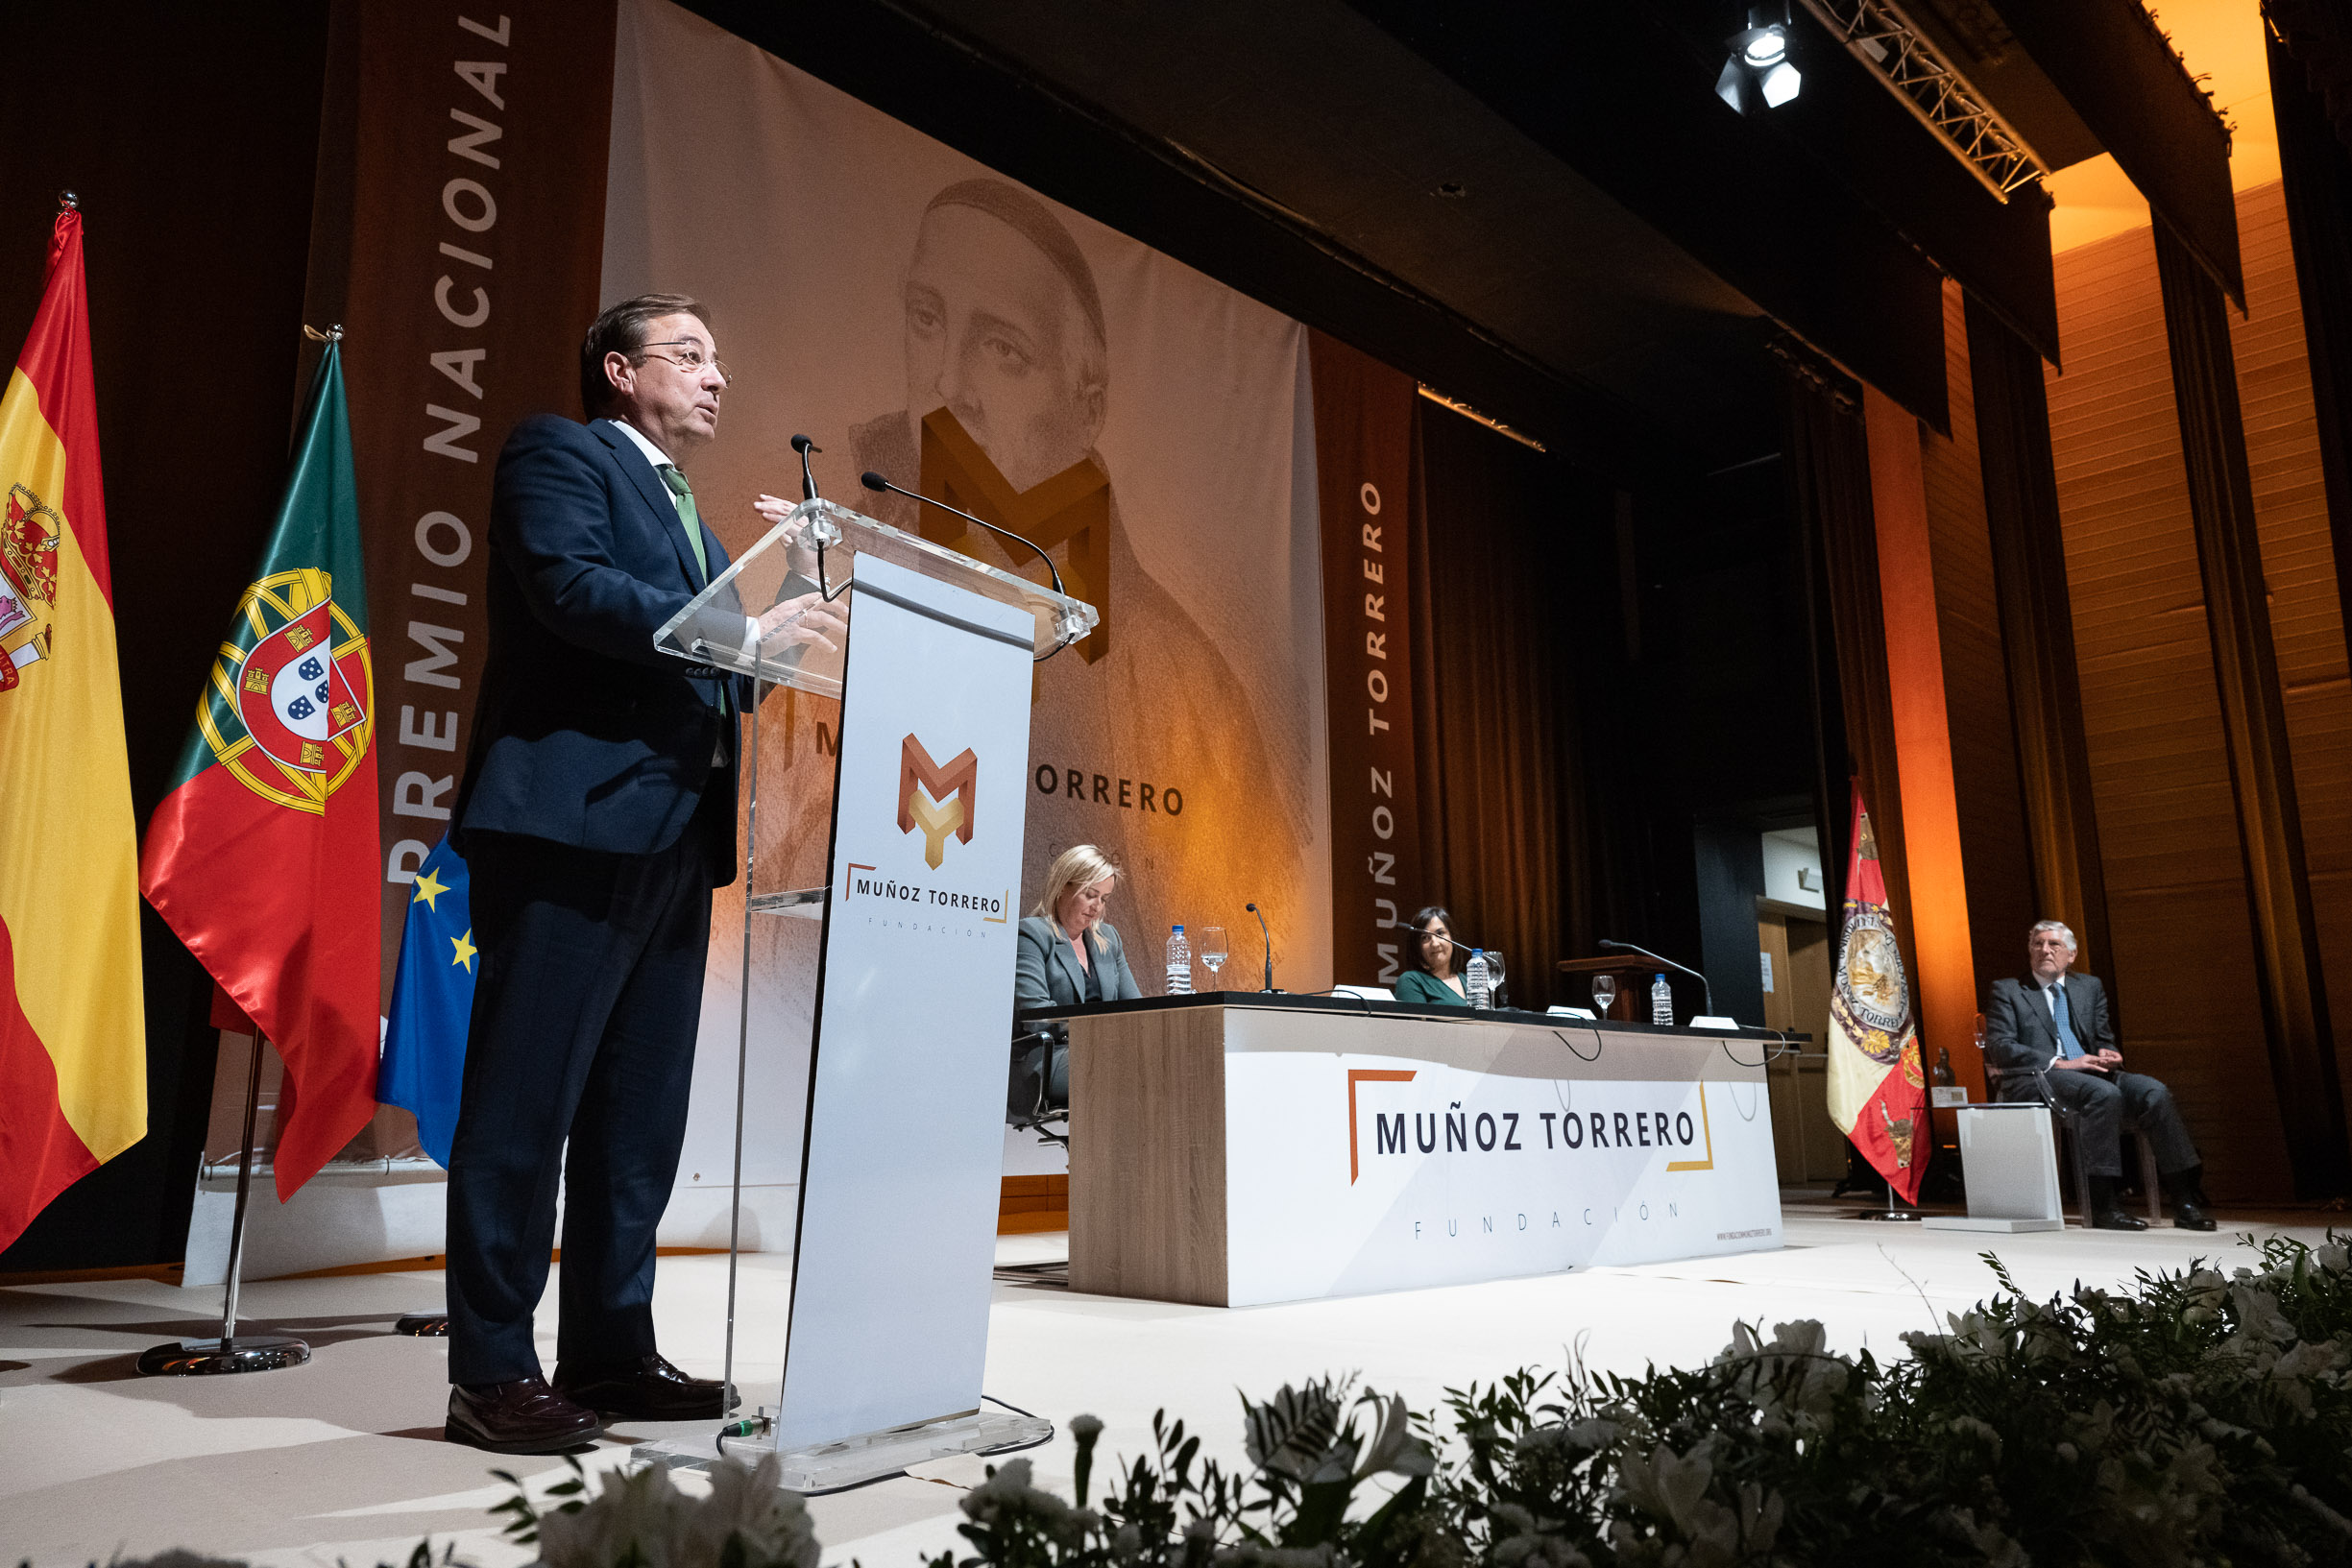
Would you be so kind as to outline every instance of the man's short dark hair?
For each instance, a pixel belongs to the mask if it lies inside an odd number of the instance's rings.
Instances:
[[[643,362],[649,323],[664,316],[691,313],[708,327],[713,326],[707,307],[692,298],[677,294],[650,293],[618,302],[602,311],[588,330],[580,350],[580,388],[584,413],[593,420],[609,409],[616,397],[603,364],[608,353],[620,352],[635,366]]]

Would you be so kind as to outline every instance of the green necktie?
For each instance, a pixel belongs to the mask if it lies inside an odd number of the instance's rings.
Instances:
[[[693,553],[702,581],[706,586],[709,581],[708,558],[702,539],[698,512],[687,478],[675,466],[664,464],[660,467],[659,471],[666,485],[672,493],[674,506]]]
[[[687,477],[674,465],[660,465],[658,470],[665,484],[672,493],[674,506],[692,550],[702,581],[706,586],[709,581],[708,556],[701,535],[698,513]],[[722,715],[731,712],[723,685],[717,695],[716,707]]]

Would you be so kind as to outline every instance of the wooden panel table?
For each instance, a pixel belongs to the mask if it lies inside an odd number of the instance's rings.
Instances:
[[[1779,1246],[1782,1227],[1763,1061],[1774,1041],[1758,1031],[1692,1032],[1543,1016],[1250,993],[1227,993],[1023,1015],[1065,1021],[1071,1036],[1071,1285],[1082,1292],[1216,1305],[1249,1305],[1549,1272],[1591,1263],[1645,1262]]]

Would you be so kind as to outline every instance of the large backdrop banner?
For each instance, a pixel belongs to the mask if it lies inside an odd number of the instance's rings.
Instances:
[[[1331,983],[1332,876],[1314,410],[1303,328],[1182,264],[1036,194],[664,0],[621,0],[617,36],[601,295],[607,303],[650,289],[690,293],[709,304],[720,351],[734,374],[717,439],[692,475],[703,516],[736,551],[757,537],[756,495],[799,495],[793,433],[813,437],[821,490],[890,523],[1031,576],[1037,566],[933,509],[859,489],[862,470],[1004,522],[1049,546],[1070,591],[1103,611],[1096,636],[1036,668],[1021,908],[1038,900],[1046,865],[1070,843],[1098,843],[1126,871],[1108,910],[1150,994],[1172,923],[1229,932],[1227,983],[1256,987],[1261,958],[1253,901],[1270,919],[1277,985],[1306,991]],[[746,1170],[754,1245],[788,1246],[803,1115],[816,928],[764,916],[754,933],[754,1041]],[[664,1241],[723,1240],[742,909],[740,886],[715,929],[691,1131]],[[761,868],[762,887],[822,884],[837,707],[790,693],[764,710],[762,839],[787,862]]]

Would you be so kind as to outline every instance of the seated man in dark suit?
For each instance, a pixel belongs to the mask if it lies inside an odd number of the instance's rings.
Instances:
[[[2163,1082],[2124,1070],[2100,980],[2067,973],[2078,948],[2073,931],[2059,921],[2042,921],[2029,930],[2029,976],[1994,982],[1985,1017],[1986,1057],[2003,1072],[1999,1098],[2004,1100],[2046,1100],[2072,1117],[2091,1187],[2092,1224],[2102,1229],[2145,1231],[2146,1222],[2122,1212],[2116,1197],[2122,1171],[2120,1135],[2126,1119],[2150,1142],[2163,1184],[2172,1197],[2177,1227],[2210,1231],[2217,1227],[2204,1211],[2200,1158]]]

